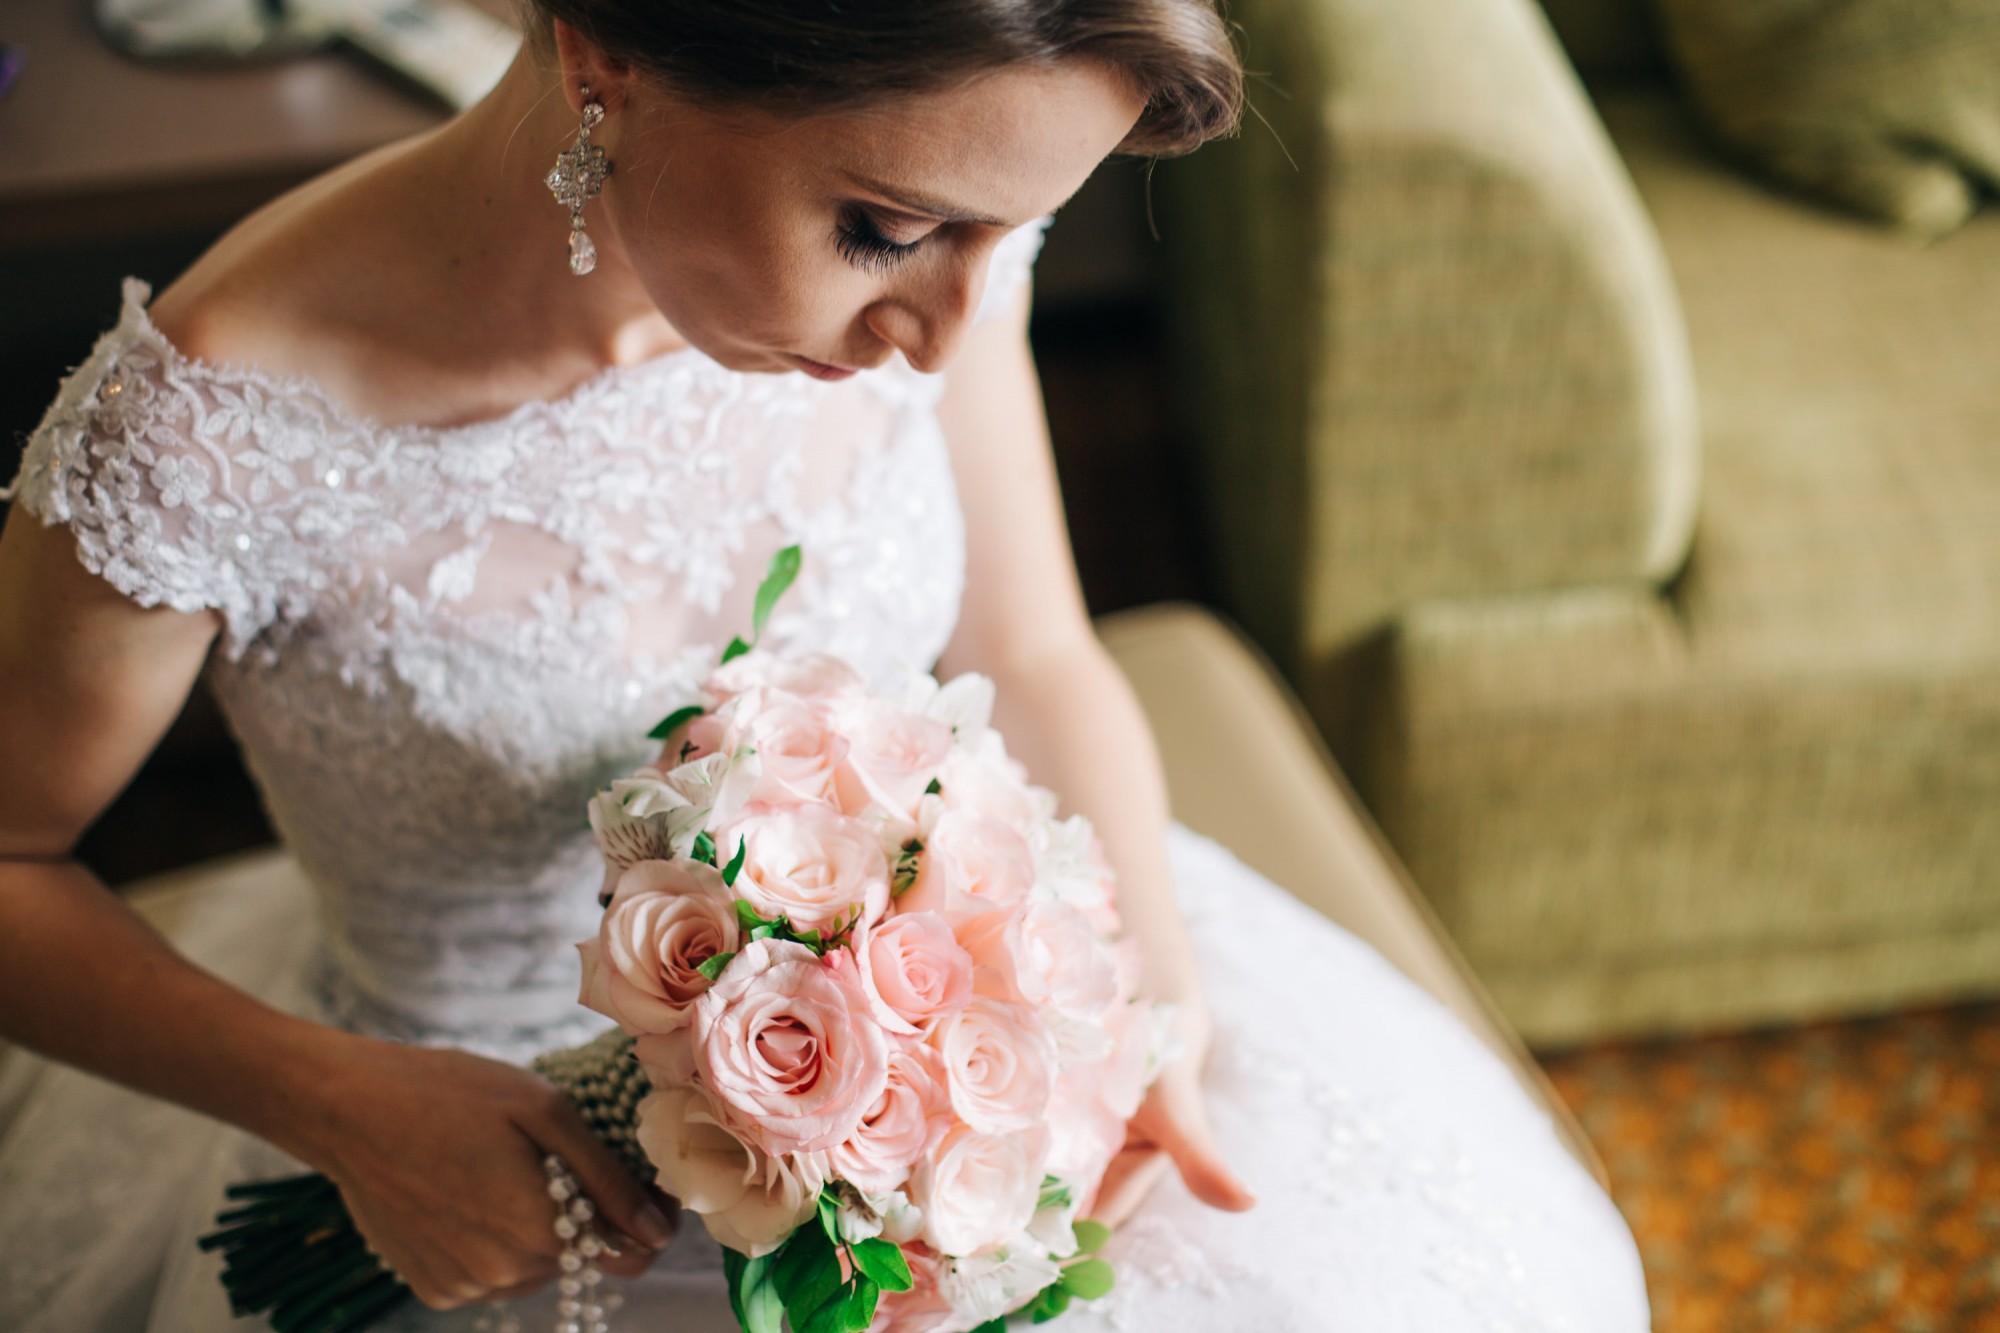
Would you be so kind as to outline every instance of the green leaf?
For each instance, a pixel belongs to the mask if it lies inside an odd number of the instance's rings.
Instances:
[[[692,704],[676,710],[668,715],[648,733],[649,739],[664,740],[690,720],[703,714],[705,710],[702,705]]]
[[[771,1281],[771,1258],[767,1256],[750,1259],[736,1251],[724,1248],[724,1263],[732,1309],[745,1333],[781,1333],[783,1306]]]
[[[829,1189],[822,1192],[817,1201],[817,1214],[828,1239],[836,1245],[840,1243],[837,1221],[838,1209],[837,1201]]]
[[[925,794],[941,794],[942,789],[939,780],[934,777],[927,785],[925,789]]]
[[[817,928],[803,932],[795,932],[793,938],[817,951],[822,950],[823,946],[821,933]]]
[[[740,637],[733,637],[720,658],[720,664],[726,664],[749,651],[751,646]]]
[[[715,954],[697,966],[696,970],[712,983],[716,981],[732,959],[736,956],[735,951]]]
[[[1052,1175],[1045,1175],[1041,1185],[1037,1206],[1037,1210],[1059,1209],[1067,1206],[1071,1198],[1071,1193],[1067,1185],[1059,1178]]]
[[[866,1276],[883,1289],[894,1291],[908,1291],[913,1285],[911,1270],[899,1247],[890,1241],[878,1237],[861,1241],[850,1249],[856,1265]]]
[[[750,938],[753,942],[768,939],[778,935],[779,927],[773,923],[762,923],[750,931]]]
[[[692,857],[711,866],[717,865],[716,850],[712,837],[704,830],[695,837],[691,850]]]
[[[857,1277],[843,1285],[824,1303],[797,1326],[799,1333],[863,1333],[872,1321],[879,1290],[867,1277]]]
[[[996,1318],[976,1327],[971,1333],[1005,1333],[1005,1317]]]
[[[1111,1236],[1111,1229],[1103,1223],[1094,1220],[1084,1219],[1076,1222],[1073,1228],[1077,1243],[1077,1252],[1083,1254],[1095,1254]]]
[[[735,902],[735,908],[740,929],[750,931],[765,923],[752,904],[747,900],[738,898]]]
[[[1058,1281],[1045,1288],[1025,1307],[1033,1322],[1038,1324],[1047,1322],[1058,1317],[1066,1311],[1071,1301],[1071,1295]]]
[[[784,1312],[782,1301],[767,1270],[762,1280],[745,1297],[744,1333],[782,1333],[782,1323]]]
[[[764,626],[776,603],[795,580],[801,566],[801,549],[796,543],[780,550],[773,555],[764,578],[756,593],[753,608],[753,641],[761,638]]]
[[[797,1229],[776,1255],[773,1268],[773,1280],[794,1329],[802,1329],[807,1319],[834,1294],[841,1284],[841,1270],[837,1251],[821,1227],[804,1226]]]
[[[1089,1258],[1063,1267],[1060,1285],[1071,1294],[1082,1299],[1093,1300],[1105,1295],[1113,1288],[1114,1276],[1111,1266],[1101,1258]]]
[[[722,876],[725,886],[733,887],[743,865],[747,849],[747,839],[740,838],[737,851],[722,871]]]

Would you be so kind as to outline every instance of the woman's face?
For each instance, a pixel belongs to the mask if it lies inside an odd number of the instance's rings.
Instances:
[[[681,338],[736,371],[803,371],[829,380],[881,364],[900,351],[917,371],[936,372],[952,359],[980,299],[993,247],[1005,234],[1057,208],[1133,128],[1143,103],[1112,70],[1075,60],[1052,68],[1004,67],[942,92],[897,97],[868,107],[796,118],[701,108],[635,78],[592,139],[604,146],[613,171],[586,215],[602,248],[604,221],[637,280]]]

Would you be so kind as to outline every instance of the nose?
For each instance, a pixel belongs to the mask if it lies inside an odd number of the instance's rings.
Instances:
[[[983,293],[988,259],[982,254],[972,261],[916,279],[875,303],[866,313],[865,322],[876,335],[900,351],[913,369],[925,374],[941,372],[957,355]]]

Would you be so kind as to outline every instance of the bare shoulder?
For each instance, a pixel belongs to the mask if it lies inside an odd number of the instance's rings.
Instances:
[[[368,330],[388,326],[400,280],[391,263],[397,185],[392,165],[413,142],[406,140],[374,150],[287,191],[238,222],[149,303],[148,314],[167,340],[186,357],[313,380],[347,402],[355,385],[366,385],[380,352]]]

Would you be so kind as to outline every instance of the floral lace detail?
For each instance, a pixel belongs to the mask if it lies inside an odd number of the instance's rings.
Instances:
[[[183,356],[149,319],[146,283],[128,277],[120,319],[69,377],[30,442],[14,495],[27,510],[73,530],[82,563],[142,604],[220,612],[224,630],[207,670],[281,835],[318,886],[327,953],[317,966],[324,1015],[351,1028],[523,1057],[596,1029],[576,1004],[575,942],[594,930],[598,870],[583,815],[590,794],[649,755],[648,727],[687,696],[721,644],[750,622],[750,598],[772,551],[801,542],[806,566],[765,638],[772,647],[840,651],[882,681],[933,662],[954,626],[963,577],[963,523],[934,409],[941,385],[898,364],[839,383],[731,372],[692,349],[600,373],[564,397],[452,429],[385,425],[347,412],[312,381]],[[988,312],[1026,277],[1042,228],[1020,230],[996,252]]]

